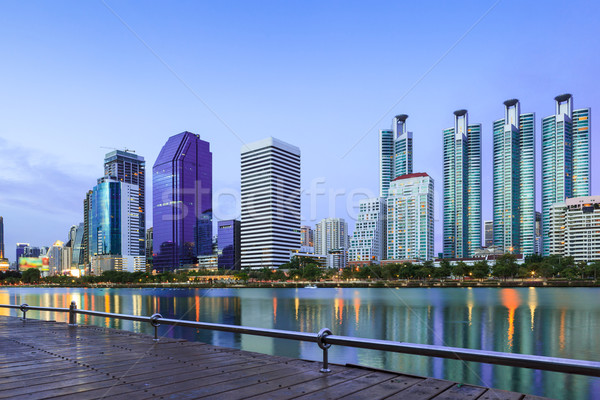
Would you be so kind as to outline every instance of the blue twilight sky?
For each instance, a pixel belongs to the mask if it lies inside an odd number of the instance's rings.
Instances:
[[[104,147],[130,148],[146,158],[149,171],[167,137],[188,129],[210,142],[213,155],[214,207],[217,218],[238,217],[239,207],[229,193],[239,193],[239,154],[241,145],[272,135],[302,148],[303,218],[310,225],[329,215],[347,218],[353,231],[356,209],[347,210],[347,198],[355,206],[360,193],[378,195],[378,129],[388,128],[395,113],[408,113],[408,129],[414,132],[414,169],[432,174],[436,187],[436,252],[441,251],[442,217],[442,129],[452,125],[454,109],[468,108],[470,121],[483,123],[483,218],[492,219],[492,121],[503,116],[503,100],[520,98],[523,112],[535,111],[538,140],[543,117],[554,113],[554,95],[573,93],[575,108],[592,107],[592,120],[600,106],[600,57],[598,53],[600,3],[589,1],[524,2],[514,0],[492,1],[357,2],[351,1],[217,1],[0,1],[0,215],[4,215],[7,256],[13,261],[16,241],[48,246],[57,239],[65,240],[70,226],[82,222],[82,199],[103,172]],[[597,155],[593,163],[593,195],[600,192]],[[593,153],[600,154],[599,140],[593,138]]]

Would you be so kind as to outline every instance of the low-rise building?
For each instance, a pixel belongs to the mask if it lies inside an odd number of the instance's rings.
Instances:
[[[568,198],[565,202],[555,203],[550,207],[549,224],[549,248],[550,254],[574,258],[576,262],[581,261],[591,262],[600,259],[600,196],[586,196],[582,197]]]

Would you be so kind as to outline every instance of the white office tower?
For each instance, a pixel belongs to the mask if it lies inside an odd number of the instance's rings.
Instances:
[[[413,155],[413,147],[412,132],[408,132],[406,128],[406,121],[409,116],[404,114],[394,117],[391,130],[380,130],[380,197],[387,197],[390,183],[395,178],[399,176],[412,173]]]
[[[553,204],[550,209],[549,220],[549,254],[554,255],[561,255],[567,257],[574,257],[575,262],[584,261],[588,262],[600,259],[600,196],[585,196],[567,199],[563,202]]]
[[[300,148],[271,137],[263,140],[242,146],[241,153],[241,266],[256,269],[265,267],[276,268],[290,260],[290,251],[299,249],[301,244],[300,229],[300,179],[301,178]]]
[[[327,256],[327,268],[345,268],[347,261],[346,253],[348,248],[348,226],[344,219],[340,218],[327,218],[319,222],[316,226],[314,236],[316,254],[322,254]]]
[[[417,260],[422,261],[434,259],[434,181],[427,173],[414,173],[398,177],[391,182],[387,203],[387,260]]]
[[[348,257],[349,261],[378,262],[385,259],[386,255],[386,216],[387,214],[386,199],[381,197],[361,200],[359,204],[359,212],[354,232],[350,242]]]

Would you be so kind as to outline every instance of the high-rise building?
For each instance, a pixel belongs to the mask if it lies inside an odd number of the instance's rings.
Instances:
[[[151,227],[146,230],[146,249],[145,253],[146,257],[146,271],[152,271],[153,267],[153,227]]]
[[[561,255],[567,257],[573,257],[576,262],[588,262],[600,260],[600,196],[586,196],[569,198],[562,202],[556,203],[551,206],[549,216],[549,234],[548,238],[549,254]]]
[[[535,113],[528,113],[522,114],[520,110],[520,102],[516,99],[504,101],[505,111],[504,118],[493,122],[493,135],[494,139],[493,152],[493,192],[494,246],[507,253],[530,255],[535,252]]]
[[[241,150],[241,267],[258,268],[266,267],[275,268],[290,261],[290,252],[300,248],[300,187],[301,165],[300,148],[271,137],[250,144],[244,145]]]
[[[327,255],[327,268],[345,268],[347,259],[346,255],[348,248],[348,225],[343,218],[325,218],[315,225],[315,254]],[[328,256],[331,254],[342,255],[342,257],[336,256]]]
[[[536,211],[535,214],[535,254],[541,255],[542,253],[542,219],[541,212]]]
[[[391,130],[380,130],[379,142],[380,146],[380,197],[387,197],[390,183],[396,177],[412,173],[413,167],[413,145],[412,132],[408,132],[406,128],[406,121],[408,115],[403,114],[394,117]]]
[[[544,239],[548,238],[550,226],[550,209],[552,204],[563,202],[568,198],[575,197],[590,196],[591,176],[591,112],[590,108],[573,110],[573,97],[569,94],[565,94],[555,97],[555,114],[542,119],[542,235]],[[550,244],[548,240],[543,240],[543,256],[550,255]]]
[[[387,260],[431,260],[434,256],[434,181],[427,173],[412,173],[395,178],[390,185],[389,195],[387,199]]]
[[[16,264],[18,267],[19,263],[19,259],[24,256],[25,256],[25,248],[30,246],[30,244],[28,243],[17,243],[16,246]]]
[[[4,217],[0,216],[0,271],[5,271],[9,269],[10,265],[9,261],[6,257],[4,243],[4,229],[3,218]]]
[[[5,256],[4,237],[4,227],[3,218],[4,217],[0,216],[0,259],[3,259],[7,258]]]
[[[314,247],[314,233],[313,229],[309,226],[301,226],[301,246],[306,247]]]
[[[153,255],[154,268],[158,271],[172,270],[197,263],[198,255],[212,255],[212,155],[209,142],[201,140],[200,136],[186,131],[169,138],[163,147],[153,167],[153,234],[154,238]]]
[[[139,188],[138,200],[140,212],[139,216],[140,220],[140,225],[138,243],[140,249],[139,254],[145,254],[145,221],[146,217],[145,196],[145,161],[143,157],[127,150],[123,151],[119,150],[115,150],[106,154],[104,161],[104,175],[114,178],[119,181],[135,185]]]
[[[359,202],[359,212],[352,238],[350,240],[348,255],[349,261],[373,262],[377,263],[385,259],[387,254],[386,227],[387,203],[384,197],[364,199]]]
[[[145,247],[143,251],[139,245],[140,215],[139,198],[139,186],[123,182],[110,177],[103,177],[98,180],[98,184],[93,188],[92,201],[90,244],[91,266],[93,273],[97,275],[107,270],[119,270],[132,272],[141,270],[145,270]]]
[[[487,220],[489,221],[484,221],[484,246],[487,247],[493,246],[493,235],[494,231],[493,220]]]
[[[84,201],[84,223],[82,245],[82,263],[85,269],[89,270],[91,263],[90,251],[91,245],[91,224],[92,202],[92,197],[93,191],[89,190],[86,194]]]
[[[34,246],[26,246],[23,250],[23,257],[33,258],[37,258],[38,257],[42,254],[42,250],[38,247]]]
[[[60,274],[62,272],[63,262],[62,264],[64,242],[57,240],[49,249],[47,254],[49,259],[49,274],[52,275]]]
[[[454,113],[454,127],[448,128],[443,131],[444,143],[444,203],[443,207],[444,215],[443,253],[445,258],[459,258],[472,257],[476,249],[481,247],[482,220],[481,215],[481,124],[469,124],[467,110],[459,110]]]
[[[83,241],[84,237],[84,223],[80,223],[76,229],[75,236],[71,244],[72,250],[72,260],[71,269],[77,269],[84,270],[86,267],[84,261],[84,245]]]
[[[218,233],[217,237],[218,253],[218,269],[240,269],[241,265],[240,229],[242,224],[237,220],[225,220],[218,222]]]

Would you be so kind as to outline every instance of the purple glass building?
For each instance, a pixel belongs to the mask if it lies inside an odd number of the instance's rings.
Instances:
[[[171,137],[163,147],[153,167],[153,255],[154,269],[161,271],[177,269],[186,265],[197,264],[197,255],[212,255],[212,156],[209,143],[200,139],[198,135],[186,131]]]
[[[218,269],[240,269],[241,265],[240,236],[240,221],[236,220],[225,220],[218,222],[218,232],[217,236],[218,250]]]

